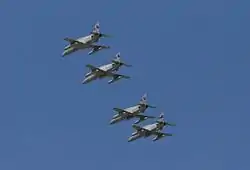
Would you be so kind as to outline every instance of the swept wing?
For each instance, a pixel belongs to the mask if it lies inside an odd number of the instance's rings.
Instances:
[[[64,40],[69,42],[71,44],[78,44],[76,43],[80,44],[84,44],[83,43],[74,39],[70,38],[64,38]]]
[[[88,64],[85,66],[87,67],[93,72],[98,70],[102,71],[104,71],[92,65]]]
[[[150,132],[150,131],[146,129],[135,124],[133,124],[132,127],[137,131],[139,131],[137,132],[144,130],[142,131],[146,131]]]
[[[117,77],[127,78],[131,78],[128,76],[123,75],[119,74],[116,74],[110,71],[105,71],[99,68],[89,64],[88,64],[85,66],[91,69],[91,71],[98,71],[106,75],[107,76],[114,77],[115,80]]]
[[[157,132],[152,132],[152,134],[156,136],[155,138],[154,136],[153,141],[155,141],[167,136],[173,136],[173,134],[160,132],[161,131],[155,131]]]
[[[151,134],[156,136],[157,137],[153,138],[153,141],[159,140],[161,138],[168,136],[173,136],[173,134],[160,132],[161,131],[151,131],[149,130],[134,124],[131,126],[138,132],[139,132],[143,131],[147,133],[151,133]]]
[[[118,114],[123,115],[121,114],[125,113],[129,115],[133,115],[133,113],[127,111],[119,108],[113,108],[114,111],[118,112]]]
[[[111,46],[100,45],[96,45],[92,44],[88,46],[93,49],[87,54],[91,55],[103,49],[109,49],[110,47]]]

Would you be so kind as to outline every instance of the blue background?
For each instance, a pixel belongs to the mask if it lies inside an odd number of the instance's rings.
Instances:
[[[65,0],[57,1],[45,0],[41,1],[27,0],[20,1],[2,0],[0,6],[1,33],[0,92],[0,170],[59,170],[136,169],[149,170],[153,169],[232,170],[240,169],[245,170],[249,169],[250,137],[249,129],[250,93],[249,67],[250,63],[249,55],[250,23],[249,1],[215,0],[206,0],[118,1],[101,1]],[[145,92],[147,92],[149,103],[156,105],[158,109],[149,109],[146,114],[158,116],[161,111],[165,112],[166,119],[177,124],[176,127],[163,130],[176,134],[174,137],[165,138],[154,143],[149,139],[141,139],[129,144],[127,139],[133,131],[131,127],[132,121],[110,126],[109,122],[113,114],[112,107],[123,108],[137,103]],[[62,38],[69,37],[75,38],[89,34],[96,20],[100,21],[102,33],[113,34],[114,38],[102,39],[100,43],[113,46],[111,50],[104,50],[92,56],[87,56],[87,51],[77,52],[64,59],[60,57],[66,43]],[[121,68],[120,73],[132,76],[132,80],[123,80],[111,85],[107,84],[107,79],[84,85],[80,84],[87,70],[85,64],[101,65],[109,62],[117,52],[121,52],[122,59],[133,66],[132,68]]]

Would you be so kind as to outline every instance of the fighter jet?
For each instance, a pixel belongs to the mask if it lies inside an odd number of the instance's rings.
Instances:
[[[112,118],[112,121],[111,119],[110,124],[114,124],[119,122],[123,120],[129,120],[133,118],[139,118],[138,120],[133,123],[137,124],[149,118],[156,118],[153,116],[141,115],[143,114],[140,114],[145,112],[147,108],[157,108],[154,106],[150,106],[152,105],[147,104],[147,94],[145,93],[142,97],[140,101],[137,105],[133,106],[123,109],[117,108],[113,108],[114,111],[117,112]]]
[[[146,138],[152,135],[154,135],[153,141],[155,141],[167,136],[173,136],[173,134],[168,133],[164,133],[160,131],[165,127],[170,126],[175,126],[175,124],[166,122],[164,119],[164,115],[165,114],[161,113],[158,120],[156,120],[156,122],[152,124],[148,124],[148,125],[142,127],[134,124],[132,126],[136,131],[132,133],[132,136],[128,138],[128,142],[130,142],[142,137]]]
[[[113,83],[123,78],[128,79],[131,77],[119,74],[114,73],[117,72],[120,68],[122,66],[130,67],[133,65],[129,65],[121,61],[121,57],[120,53],[121,52],[117,53],[115,57],[112,61],[111,63],[97,67],[94,66],[89,64],[85,66],[88,67],[90,69],[90,73],[89,71],[85,76],[85,78],[82,82],[82,84],[86,84],[92,81],[97,79],[101,79],[105,77],[112,77],[112,79],[108,81],[109,84]]]
[[[110,37],[109,35],[103,34],[100,31],[100,25],[98,21],[97,21],[89,35],[75,39],[69,38],[64,38],[65,41],[69,42],[69,46],[68,44],[64,49],[64,53],[63,51],[62,56],[63,57],[77,51],[81,49],[91,49],[91,50],[88,54],[90,55],[95,53],[103,49],[107,49],[111,47],[109,46],[93,44],[97,42],[98,42],[101,37]]]

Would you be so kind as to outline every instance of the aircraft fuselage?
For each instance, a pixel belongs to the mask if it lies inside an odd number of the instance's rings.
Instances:
[[[99,78],[100,79],[109,76],[104,73],[98,70],[97,70],[93,72],[88,72],[85,76],[85,78],[82,83],[85,84],[90,82]],[[99,69],[103,70],[104,71],[113,71],[115,64],[113,63],[109,63],[111,64],[104,65],[99,67]]]
[[[140,113],[144,113],[146,109],[147,108],[140,106],[142,105],[137,105],[130,107],[123,110],[128,111],[126,112],[118,113],[113,116],[111,122],[110,120],[110,124],[113,124],[121,121],[127,119],[125,120],[129,120],[133,118],[138,114]],[[127,112],[131,113],[132,114],[128,114]]]
[[[158,123],[155,123],[151,124],[143,126],[143,129],[145,129],[149,131],[142,130],[134,132],[133,132],[131,137],[129,137],[128,141],[130,142],[142,137],[146,138],[147,137],[151,136],[153,133],[154,132],[159,131],[157,130],[162,130],[164,126],[163,126]]]
[[[75,39],[80,42],[82,43],[75,43],[67,45],[64,49],[63,56],[70,54],[80,49],[85,49],[90,47],[88,46],[98,41],[100,37],[99,36],[99,35],[90,34],[90,35],[78,38],[79,39]]]

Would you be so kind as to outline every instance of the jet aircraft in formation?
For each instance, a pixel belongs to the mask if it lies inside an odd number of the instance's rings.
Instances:
[[[154,119],[158,117],[146,115],[143,113],[149,108],[155,108],[157,107],[147,104],[147,94],[145,93],[141,98],[138,104],[129,107],[124,109],[118,108],[112,108],[117,113],[111,118],[110,124],[115,124],[124,120],[137,119],[132,126],[136,131],[132,133],[132,136],[128,138],[128,142],[130,142],[138,139],[143,137],[145,138],[154,135],[153,142],[163,137],[168,136],[173,136],[169,133],[164,133],[160,131],[166,126],[175,126],[175,124],[168,123],[164,119],[164,115],[162,112],[156,122],[148,125],[142,126],[136,125],[139,123],[144,121],[148,119]],[[106,77],[110,77],[113,78],[107,82],[110,84],[117,81],[123,78],[128,79],[131,77],[117,73],[122,66],[131,67],[132,65],[127,64],[121,60],[121,55],[119,51],[109,64],[102,65],[97,67],[87,63],[86,67],[88,67],[90,71],[85,74],[84,80],[82,80],[82,84],[86,84],[98,79],[102,79]],[[100,45],[94,44],[99,41],[100,38],[105,37],[109,37],[109,35],[104,34],[100,32],[100,23],[97,21],[89,35],[75,39],[69,38],[65,38],[63,39],[70,43],[64,49],[62,55],[63,57],[79,50],[88,49],[92,50],[87,54],[91,55],[103,49],[108,49],[111,47],[104,45]]]
[[[98,21],[97,21],[89,35],[75,39],[71,38],[64,38],[65,41],[69,42],[69,45],[66,46],[62,54],[63,57],[79,50],[87,49],[91,49],[91,50],[88,54],[90,55],[95,53],[103,49],[109,49],[110,47],[111,46],[102,45],[98,45],[94,43],[98,42],[101,37],[110,37],[109,35],[103,34],[100,31],[100,25]]]
[[[175,126],[175,124],[167,122],[164,119],[164,115],[165,114],[161,113],[158,120],[154,123],[146,125],[142,127],[134,124],[132,126],[136,131],[132,133],[132,136],[128,138],[128,142],[130,142],[138,139],[142,137],[146,138],[152,135],[154,135],[153,141],[155,141],[167,136],[173,136],[173,134],[167,133],[165,133],[161,132],[162,129],[167,126]]]
[[[112,118],[112,121],[111,119],[110,124],[114,124],[119,122],[123,120],[129,120],[133,118],[140,118],[134,123],[136,124],[145,120],[149,118],[156,118],[153,116],[149,116],[141,114],[145,112],[147,108],[157,108],[154,106],[150,106],[152,105],[147,104],[147,94],[144,94],[141,99],[139,103],[133,106],[123,109],[117,108],[113,108],[113,110],[117,112]]]
[[[94,66],[89,64],[85,66],[88,67],[90,69],[90,73],[89,71],[85,76],[85,78],[82,82],[82,84],[86,84],[92,82],[92,81],[97,79],[101,79],[105,77],[112,77],[112,79],[107,82],[110,84],[123,78],[128,79],[131,77],[125,75],[119,74],[114,73],[117,72],[120,68],[122,66],[131,67],[131,65],[129,65],[121,61],[121,57],[120,53],[121,52],[117,53],[115,57],[112,61],[111,63],[107,64],[97,67]]]
[[[148,109],[146,108],[156,108],[156,106],[149,105],[147,102],[147,93],[145,93],[141,98],[140,102],[137,105],[133,106],[123,109],[117,108],[113,108],[114,111],[117,112],[112,118],[110,122],[110,124],[115,124],[124,120],[128,120],[136,118],[138,118],[138,120],[136,120],[132,126],[136,131],[132,133],[132,136],[128,138],[128,142],[130,142],[138,139],[142,137],[146,138],[147,137],[154,135],[153,141],[155,141],[160,139],[166,136],[171,136],[173,135],[169,133],[165,133],[161,132],[162,129],[167,126],[175,126],[175,124],[167,122],[164,119],[164,113],[162,112],[158,118],[154,123],[143,126],[136,125],[139,123],[144,121],[148,119],[153,119],[158,117],[146,115],[142,114]]]

